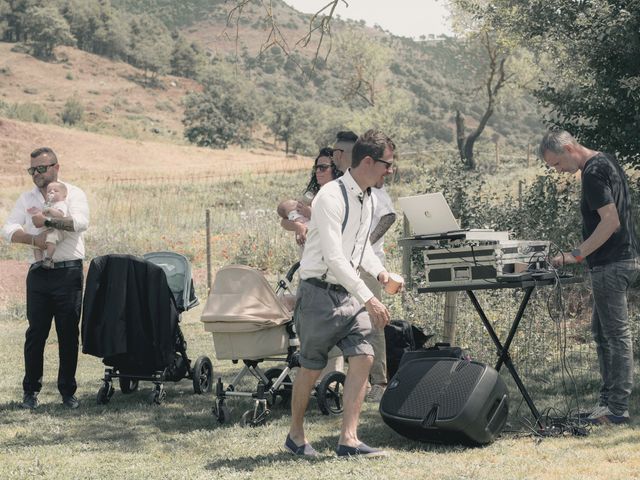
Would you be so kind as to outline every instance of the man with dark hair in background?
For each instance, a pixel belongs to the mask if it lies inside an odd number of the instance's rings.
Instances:
[[[23,381],[24,394],[22,408],[35,409],[38,405],[37,397],[42,385],[45,344],[54,318],[58,338],[59,362],[57,385],[64,405],[70,408],[77,408],[79,404],[75,396],[77,386],[75,376],[77,366],[78,350],[79,324],[82,300],[83,278],[82,262],[85,254],[83,235],[89,224],[89,209],[87,199],[82,189],[61,181],[67,189],[68,216],[61,218],[46,217],[43,212],[48,184],[57,181],[60,165],[53,150],[44,146],[32,152],[30,166],[27,170],[35,186],[32,190],[25,192],[19,197],[2,230],[3,235],[8,242],[24,244],[42,250],[46,248],[45,240],[47,232],[38,233],[41,226],[66,232],[63,239],[58,243],[49,268],[43,268],[41,262],[34,262],[29,269],[26,282],[27,294],[26,298],[28,326],[24,347],[25,375]],[[29,210],[39,212],[30,214]]]
[[[375,199],[375,205],[373,229],[370,236],[370,242],[376,255],[384,265],[385,258],[384,251],[384,235],[396,220],[396,215],[392,201],[384,187],[384,180],[379,184],[374,186],[371,191]],[[370,374],[370,390],[365,398],[366,402],[379,403],[387,386],[386,349],[384,329],[376,329],[370,341],[374,349],[374,361]],[[333,159],[340,170],[345,171],[350,167],[353,147],[357,139],[356,133],[350,131],[340,131],[337,136],[334,148]],[[378,281],[362,269],[359,275],[378,300],[382,299],[382,289]]]
[[[562,172],[573,174],[580,170],[582,186],[581,211],[583,222],[583,242],[570,252],[561,253],[551,260],[554,266],[579,263],[586,259],[589,267],[593,293],[592,334],[596,344],[602,383],[598,404],[586,420],[591,423],[628,423],[630,419],[628,410],[633,381],[633,359],[632,342],[627,305],[627,290],[638,277],[640,270],[640,247],[636,237],[630,195],[625,174],[613,155],[590,149],[578,143],[571,134],[562,130],[545,133],[540,145],[539,153],[548,166]]]
[[[304,416],[312,389],[327,361],[329,351],[336,343],[350,361],[343,396],[344,411],[341,431],[336,452],[340,457],[385,455],[383,451],[372,448],[358,440],[357,430],[361,407],[366,391],[366,383],[373,360],[374,351],[369,341],[373,328],[382,329],[389,323],[389,312],[358,276],[357,269],[362,268],[384,285],[389,281],[389,274],[373,252],[369,239],[375,201],[370,193],[372,187],[383,182],[384,177],[392,172],[395,145],[383,132],[370,130],[360,137],[354,146],[352,166],[342,177],[326,184],[315,197],[308,235],[299,270],[301,279],[294,316],[300,340],[300,368],[293,385],[291,426],[284,447],[295,455],[316,456],[316,452],[306,439],[304,428]]]

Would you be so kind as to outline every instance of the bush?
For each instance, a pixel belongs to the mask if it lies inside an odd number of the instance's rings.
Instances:
[[[61,118],[64,124],[75,125],[81,122],[83,118],[84,112],[84,106],[76,97],[72,97],[67,100],[61,113]]]
[[[9,118],[15,119],[26,122],[43,123],[50,123],[50,118],[45,108],[38,104],[32,103],[25,103],[21,104],[17,103],[8,105],[4,110],[5,115]]]

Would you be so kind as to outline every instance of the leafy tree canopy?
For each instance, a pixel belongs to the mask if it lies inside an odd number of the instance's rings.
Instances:
[[[486,21],[504,36],[532,49],[544,70],[544,76],[534,93],[548,110],[547,123],[569,130],[588,146],[618,154],[623,161],[640,169],[640,55],[640,0],[558,0],[551,2],[544,0],[464,0],[465,7],[477,18]]]

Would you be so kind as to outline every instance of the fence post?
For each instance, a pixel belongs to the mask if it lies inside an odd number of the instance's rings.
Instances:
[[[211,268],[211,230],[210,213],[210,209],[206,209],[206,253],[207,275],[207,296],[211,289],[211,279],[212,275]]]
[[[500,165],[499,146],[499,144],[496,140],[495,145],[495,153],[496,163],[496,167],[499,167]]]
[[[524,182],[523,180],[519,180],[518,185],[518,201],[519,209],[522,209],[522,200],[523,186]]]
[[[402,247],[402,272],[405,279],[406,287],[407,291],[411,290],[413,286],[412,275],[412,249],[410,245],[406,245]],[[407,217],[403,213],[403,237],[408,238],[410,229],[409,224]]]
[[[458,292],[453,291],[451,292],[446,292],[445,297],[444,327],[443,332],[443,340],[451,345],[455,344],[455,329],[457,317],[457,304]]]

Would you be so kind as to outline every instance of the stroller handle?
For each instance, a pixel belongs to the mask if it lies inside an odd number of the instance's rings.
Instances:
[[[295,273],[298,269],[300,266],[300,262],[298,261],[294,263],[284,277],[289,281],[287,282],[291,282]]]

